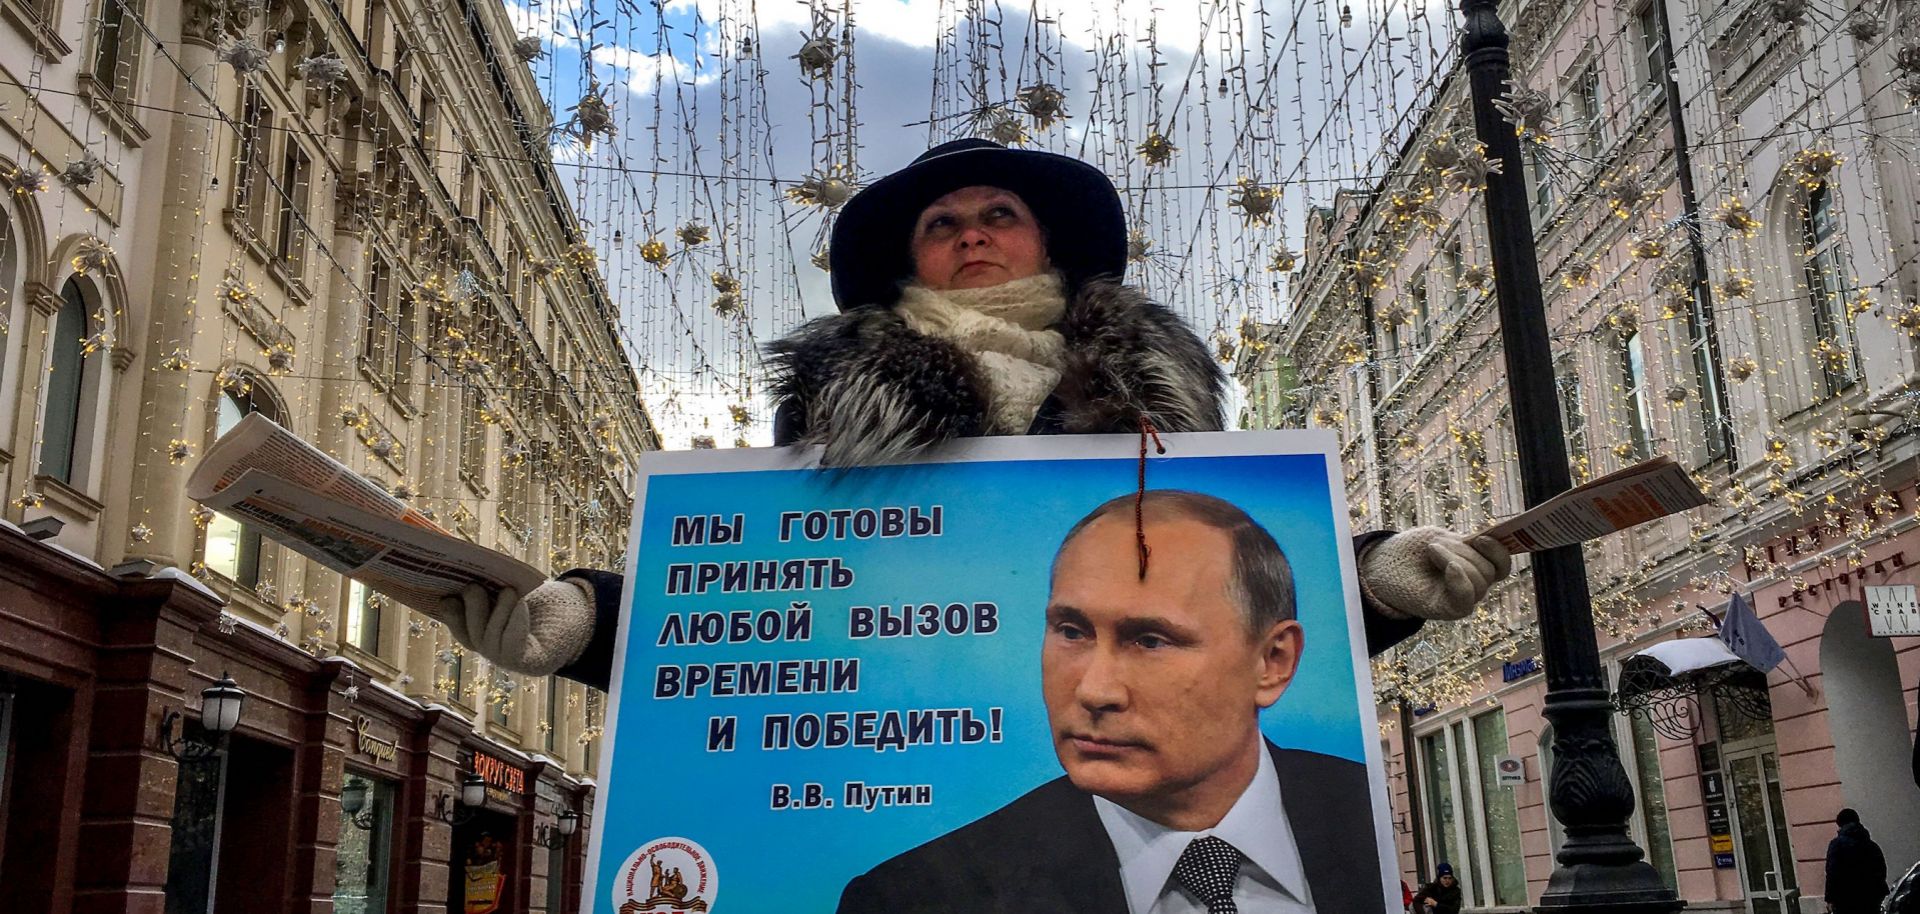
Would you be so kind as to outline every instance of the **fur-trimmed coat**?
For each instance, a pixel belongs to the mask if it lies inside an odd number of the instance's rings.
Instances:
[[[775,444],[824,445],[823,464],[854,467],[903,458],[951,439],[982,435],[988,425],[987,389],[977,360],[954,344],[917,332],[890,309],[864,308],[816,319],[771,346]],[[1059,382],[1041,406],[1027,434],[1137,433],[1141,414],[1163,432],[1220,431],[1224,426],[1226,377],[1198,337],[1173,313],[1134,288],[1110,281],[1092,281],[1069,293],[1058,329],[1066,353]],[[586,653],[558,674],[605,690],[609,684],[623,581],[617,573],[578,569],[562,575],[589,583],[596,593],[596,629]],[[1369,654],[1376,654],[1418,630],[1422,620],[1389,618],[1362,596]],[[1391,533],[1378,530],[1355,537],[1356,556]]]
[[[768,348],[772,358],[775,444],[822,444],[826,466],[855,466],[894,461],[952,439],[982,435],[988,427],[988,388],[976,359],[953,343],[915,331],[891,309],[864,308],[814,320]],[[1142,414],[1163,432],[1216,431],[1223,429],[1226,378],[1203,344],[1176,315],[1133,288],[1113,281],[1090,281],[1070,294],[1058,325],[1065,355],[1058,384],[1041,406],[1027,434],[1120,433],[1138,431]]]

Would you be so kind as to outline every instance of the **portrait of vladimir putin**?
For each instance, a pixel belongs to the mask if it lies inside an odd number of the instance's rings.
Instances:
[[[839,912],[1099,912],[1103,914],[1253,914],[1257,912],[1384,912],[1369,775],[1361,762],[1273,745],[1259,731],[1259,712],[1281,700],[1301,663],[1308,636],[1297,619],[1292,569],[1275,538],[1241,509],[1213,495],[1158,489],[1139,496],[1129,494],[1100,505],[1070,529],[1053,559],[1041,652],[1042,689],[1054,750],[1065,773],[982,818],[885,862],[847,884]]]

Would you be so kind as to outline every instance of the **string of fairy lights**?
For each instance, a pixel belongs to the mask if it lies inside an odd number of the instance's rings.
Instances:
[[[186,305],[132,314],[117,302],[92,314],[85,352],[111,359],[126,336],[166,342],[144,370],[179,374],[179,391],[141,403],[141,459],[186,464],[212,439],[189,405],[211,387],[254,408],[335,418],[320,444],[451,529],[470,533],[492,522],[543,568],[618,561],[632,458],[656,436],[669,448],[769,444],[763,344],[830,310],[826,246],[838,208],[861,187],[931,145],[969,135],[1082,157],[1115,179],[1130,219],[1129,277],[1185,318],[1254,387],[1289,355],[1291,418],[1367,443],[1431,487],[1412,496],[1380,490],[1364,447],[1348,448],[1364,523],[1466,522],[1512,511],[1513,446],[1504,403],[1481,192],[1492,165],[1472,138],[1455,10],[1426,0],[1211,0],[1175,10],[1136,0],[1092,4],[940,0],[924,4],[504,0],[512,39],[485,43],[477,3],[349,6],[361,47],[328,47],[286,1],[232,0],[208,24],[209,67],[130,8],[89,40],[115,46],[109,80],[177,80],[180,93],[127,93],[111,110],[69,98],[87,157],[62,171],[25,164],[2,176],[9,191],[54,211],[91,206],[92,173],[121,167],[123,118],[171,118],[188,169],[168,176],[159,225],[176,257],[164,288]],[[1821,402],[1913,371],[1911,349],[1861,347],[1862,330],[1902,340],[1919,331],[1912,196],[1920,81],[1920,17],[1902,0],[1865,0],[1846,11],[1800,0],[1671,6],[1673,54],[1701,209],[1682,215],[1646,18],[1626,6],[1534,0],[1514,20],[1516,80],[1501,109],[1525,141],[1554,332],[1577,422],[1575,473],[1594,476],[1660,450],[1706,455],[1720,427],[1759,458],[1762,476],[1709,479],[1730,510],[1824,510],[1796,470],[1860,457],[1832,410],[1798,436],[1775,431]],[[1431,703],[1472,693],[1480,659],[1531,638],[1519,592],[1508,589],[1469,624],[1447,627],[1377,667],[1381,693]],[[1639,592],[1657,571],[1638,556],[1669,539],[1634,533],[1592,549],[1602,629],[1619,636],[1663,617]],[[290,617],[267,622],[315,652],[341,637],[302,583],[267,579],[258,595]],[[444,70],[494,80],[511,116],[487,125],[457,110]],[[107,273],[133,239],[108,235],[63,253],[77,268]],[[501,707],[532,684],[452,674],[452,687]],[[164,537],[171,521],[135,487],[131,540]],[[1706,319],[1715,324],[1727,411],[1697,365]],[[438,685],[462,659],[445,635],[414,617],[406,634],[436,640]],[[1675,555],[1727,560],[1730,546],[1696,525]],[[349,77],[370,66],[401,110],[361,102]],[[328,325],[317,300],[351,300],[364,316],[354,326]],[[62,96],[36,57],[20,85],[29,98]],[[384,395],[337,404],[323,392],[341,381],[373,383]],[[345,234],[313,214],[336,198],[363,231]],[[1694,245],[1709,264],[1708,301],[1695,301]],[[1376,327],[1362,327],[1354,297],[1371,298]],[[512,85],[533,85],[544,105],[513,100]],[[1705,571],[1688,584],[1704,592],[1728,583]],[[1367,411],[1353,408],[1370,382],[1382,395]],[[229,258],[229,235],[260,256]]]

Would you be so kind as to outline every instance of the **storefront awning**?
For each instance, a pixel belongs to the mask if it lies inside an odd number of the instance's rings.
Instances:
[[[1677,739],[1688,738],[1697,730],[1700,718],[1699,698],[1710,693],[1719,699],[1720,707],[1746,712],[1758,697],[1758,708],[1765,708],[1765,676],[1734,654],[1724,642],[1714,636],[1668,640],[1634,653],[1621,664],[1619,684],[1612,699],[1616,708],[1625,713],[1639,714],[1650,720],[1659,731]]]

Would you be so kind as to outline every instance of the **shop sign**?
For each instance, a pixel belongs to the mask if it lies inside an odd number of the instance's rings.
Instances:
[[[1708,827],[1710,848],[1716,868],[1735,868],[1730,819],[1726,799],[1724,776],[1720,769],[1720,752],[1717,744],[1710,743],[1696,747],[1704,810]]]
[[[1527,657],[1520,660],[1503,662],[1503,682],[1511,682],[1540,670],[1540,663],[1536,657]]]
[[[525,788],[524,771],[517,767],[483,752],[475,751],[473,755],[472,770],[490,787],[512,794],[522,794]]]
[[[1908,568],[1903,552],[1895,552],[1889,558],[1876,561],[1867,566],[1850,570],[1799,585],[1790,593],[1776,597],[1777,605],[1783,608],[1790,602],[1797,605],[1804,605],[1807,596],[1824,594],[1831,599],[1837,589],[1842,600],[1855,594],[1850,585],[1863,584],[1871,576],[1883,579],[1892,572]]]
[[[1920,597],[1914,584],[1864,587],[1871,635],[1879,637],[1920,636]]]
[[[1517,786],[1525,783],[1524,765],[1520,758],[1510,755],[1504,755],[1496,758],[1495,763],[1498,784],[1502,786]]]
[[[356,751],[378,761],[391,763],[397,758],[397,740],[387,740],[376,737],[370,732],[372,721],[365,717],[358,717],[355,722],[356,734]]]

